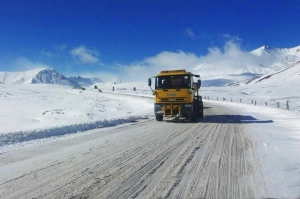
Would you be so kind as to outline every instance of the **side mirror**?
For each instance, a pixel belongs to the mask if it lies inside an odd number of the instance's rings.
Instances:
[[[151,87],[152,83],[151,78],[149,78],[148,81],[148,86]]]
[[[202,87],[201,86],[201,81],[202,80],[198,79],[197,84],[198,88]]]

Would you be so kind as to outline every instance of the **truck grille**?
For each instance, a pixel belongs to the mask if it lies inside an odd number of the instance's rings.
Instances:
[[[185,101],[185,98],[163,98],[159,101],[164,102],[181,102]]]

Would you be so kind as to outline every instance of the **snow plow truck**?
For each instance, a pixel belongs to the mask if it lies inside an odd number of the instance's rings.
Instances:
[[[148,85],[151,89],[155,97],[154,100],[154,110],[155,116],[157,121],[162,121],[164,117],[185,117],[190,119],[191,121],[196,122],[198,117],[203,117],[203,103],[202,98],[199,94],[199,90],[201,85],[200,75],[196,75],[183,69],[184,70],[168,70],[162,71],[156,76],[152,77],[148,79]],[[154,84],[155,90],[152,89],[152,78],[156,79]]]

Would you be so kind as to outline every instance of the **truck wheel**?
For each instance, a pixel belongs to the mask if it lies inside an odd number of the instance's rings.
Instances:
[[[202,118],[204,117],[203,110],[203,108],[199,114],[199,117]]]
[[[194,108],[193,113],[193,115],[191,117],[191,121],[193,122],[197,122],[198,114],[198,110],[197,112],[196,108]]]
[[[193,116],[191,116],[191,122],[197,122],[197,117]]]
[[[204,116],[203,107],[204,106],[200,107],[199,112],[198,114],[200,118],[203,118]]]
[[[156,120],[158,121],[162,121],[163,120],[163,116],[156,116]]]

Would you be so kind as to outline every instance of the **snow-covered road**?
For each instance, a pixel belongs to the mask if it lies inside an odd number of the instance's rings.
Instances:
[[[272,123],[272,120],[259,120],[249,115],[244,115],[224,107],[213,104],[205,103],[205,118],[200,120],[196,124],[183,121],[166,120],[161,123],[151,119],[139,122],[70,135],[66,138],[55,139],[39,144],[29,145],[4,152],[0,156],[0,194],[2,198],[139,198],[252,198],[271,197],[264,179],[261,165],[254,141],[251,136],[251,126],[264,123]]]

